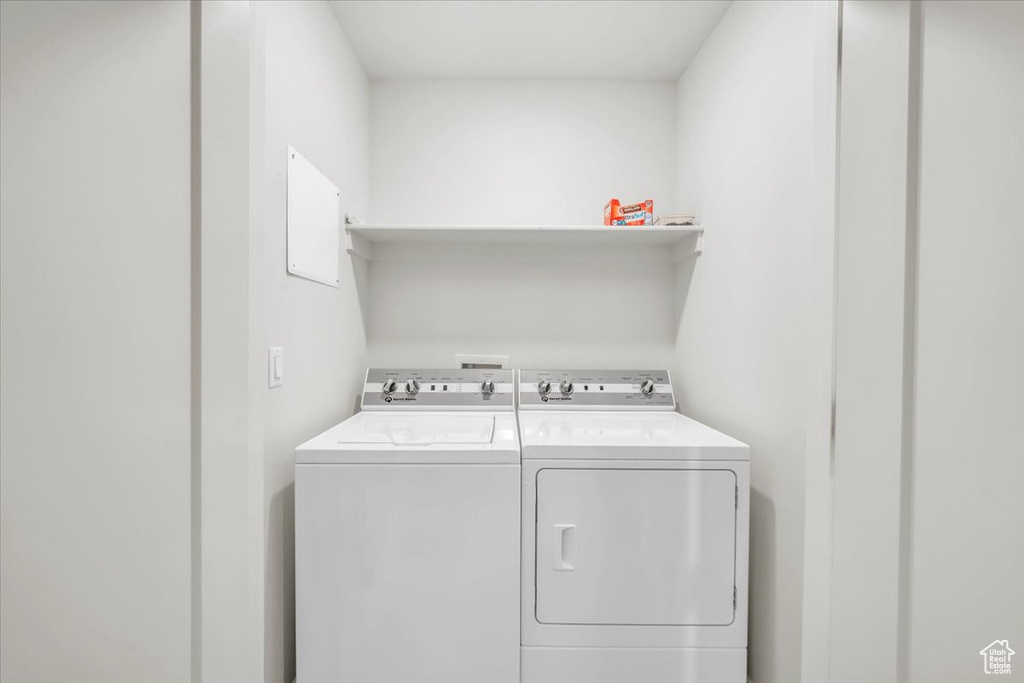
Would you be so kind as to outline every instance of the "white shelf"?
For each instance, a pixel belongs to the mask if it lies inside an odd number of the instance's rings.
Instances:
[[[702,253],[704,226],[557,226],[535,225],[428,225],[352,224],[346,226],[346,246],[348,253],[370,260],[377,258],[378,253],[393,255],[395,247],[408,246],[436,254],[438,248],[454,252],[502,247],[500,254],[526,251],[541,252],[554,249],[563,254],[567,248],[576,249],[589,258],[616,259],[618,254],[625,257],[640,250],[653,250],[673,261]]]

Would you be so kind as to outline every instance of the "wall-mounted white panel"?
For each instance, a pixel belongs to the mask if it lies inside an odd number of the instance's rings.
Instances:
[[[287,210],[287,252],[289,273],[335,287],[339,285],[338,249],[339,239],[340,191],[329,179],[293,148],[288,146]]]

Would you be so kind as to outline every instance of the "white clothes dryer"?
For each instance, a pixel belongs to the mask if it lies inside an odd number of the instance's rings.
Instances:
[[[519,674],[520,451],[515,419],[513,374],[511,370],[370,370],[366,377],[360,412],[295,449],[295,536],[297,682],[518,682]]]
[[[519,376],[519,418],[523,460],[522,549],[522,678],[523,682],[746,683],[749,498],[749,446],[675,412],[674,396],[668,371],[522,371]]]

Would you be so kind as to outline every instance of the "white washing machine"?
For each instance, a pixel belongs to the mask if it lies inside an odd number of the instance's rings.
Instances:
[[[519,678],[520,451],[515,419],[513,374],[511,370],[370,370],[366,377],[361,412],[297,448],[295,480],[296,641],[298,682],[517,682]]]
[[[522,682],[607,683],[746,683],[749,498],[749,448],[744,444],[676,412],[672,386],[667,371],[522,371],[519,376],[520,436],[523,450],[522,641]]]

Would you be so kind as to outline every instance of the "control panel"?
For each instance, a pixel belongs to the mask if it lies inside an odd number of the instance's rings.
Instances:
[[[369,410],[430,409],[437,410],[512,410],[514,406],[514,379],[512,370],[492,369],[387,369],[371,368],[367,372],[362,395],[362,409]]]
[[[668,370],[521,370],[518,377],[519,409],[617,410],[675,410],[674,396]]]

